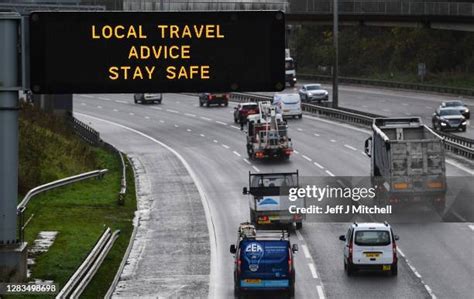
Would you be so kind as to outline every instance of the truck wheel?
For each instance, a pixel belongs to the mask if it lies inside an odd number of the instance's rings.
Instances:
[[[302,228],[303,224],[302,222],[297,222],[296,225],[296,229],[298,230]]]

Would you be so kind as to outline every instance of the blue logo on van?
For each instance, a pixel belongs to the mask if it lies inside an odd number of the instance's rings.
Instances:
[[[275,199],[268,197],[266,198],[265,198],[258,203],[259,206],[266,205],[277,205],[279,204]]]
[[[255,272],[258,270],[260,261],[264,255],[264,251],[261,245],[255,242],[253,242],[248,244],[245,248],[244,252],[245,258],[249,265],[249,270],[253,272]]]

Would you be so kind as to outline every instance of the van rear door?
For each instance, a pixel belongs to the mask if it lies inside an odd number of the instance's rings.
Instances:
[[[289,255],[289,245],[288,241],[282,240],[245,240],[241,242],[240,250],[241,270],[241,286],[247,288],[288,288],[290,278],[288,261]]]

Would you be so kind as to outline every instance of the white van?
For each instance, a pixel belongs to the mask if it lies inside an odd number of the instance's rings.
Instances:
[[[339,237],[340,240],[345,242],[344,253],[344,265],[347,275],[351,275],[358,270],[377,270],[390,273],[397,276],[398,270],[397,262],[398,262],[396,242],[400,237],[394,235],[389,223],[355,223],[351,225],[346,234]]]
[[[277,113],[281,113],[284,118],[293,117],[297,117],[301,119],[302,117],[301,100],[299,94],[293,93],[295,94],[283,94],[275,94],[273,99],[273,103],[277,108]]]

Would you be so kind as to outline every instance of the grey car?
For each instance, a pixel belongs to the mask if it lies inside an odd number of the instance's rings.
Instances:
[[[300,98],[302,102],[309,102],[318,101],[316,102],[328,101],[329,97],[328,96],[328,91],[322,88],[320,84],[304,84],[299,91]]]
[[[143,104],[148,103],[156,103],[161,104],[162,100],[162,96],[163,97],[161,93],[137,93],[135,94],[134,95],[134,100],[135,104],[139,103]]]

